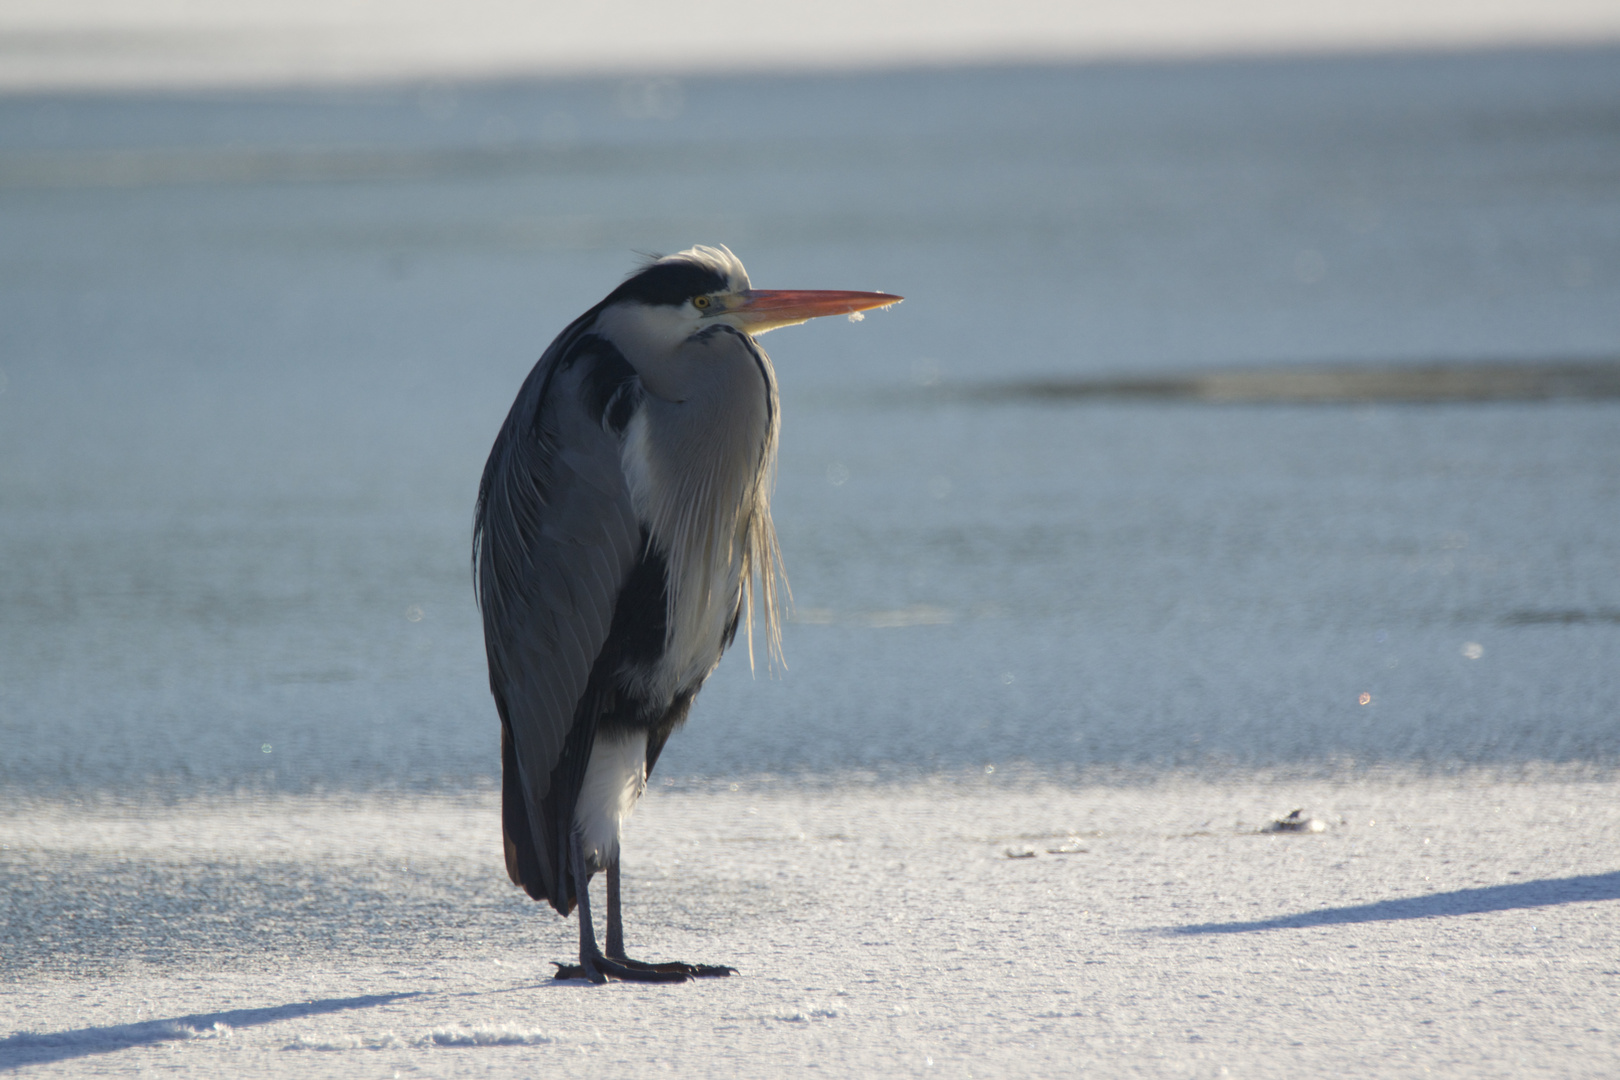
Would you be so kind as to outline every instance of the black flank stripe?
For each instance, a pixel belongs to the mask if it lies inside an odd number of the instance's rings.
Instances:
[[[600,424],[610,427],[617,434],[622,434],[637,404],[638,378],[635,371],[615,345],[600,336],[592,335],[582,339],[576,347],[575,354],[589,363],[582,380],[582,389],[589,414]]]
[[[627,577],[618,597],[604,654],[614,650],[621,665],[647,666],[657,662],[666,650],[668,590],[666,559],[642,528],[643,557]]]

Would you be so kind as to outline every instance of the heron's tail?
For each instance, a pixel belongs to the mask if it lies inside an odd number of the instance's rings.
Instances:
[[[565,916],[573,908],[574,900],[565,880],[558,880],[556,875],[548,875],[535,843],[510,727],[502,723],[502,756],[503,772],[502,817],[505,860],[509,878],[535,900],[549,903]],[[553,892],[563,893],[560,903],[553,899]]]

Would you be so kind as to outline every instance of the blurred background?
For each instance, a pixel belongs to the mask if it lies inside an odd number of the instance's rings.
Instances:
[[[762,287],[884,289],[909,299],[854,326],[835,319],[770,335],[785,413],[775,516],[795,599],[783,672],[728,657],[658,766],[669,781],[774,773],[812,780],[1022,767],[1060,775],[1160,769],[1613,766],[1620,749],[1620,5],[1591,3],[1230,4],[800,5],[288,4],[0,2],[0,785],[45,793],[476,788],[498,778],[498,743],[468,565],[472,505],[484,456],[521,380],[553,335],[649,253],[727,243]]]

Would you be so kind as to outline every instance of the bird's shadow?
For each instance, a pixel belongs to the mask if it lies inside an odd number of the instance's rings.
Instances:
[[[45,1033],[20,1032],[0,1040],[0,1072],[171,1041],[205,1037],[222,1028],[241,1028],[310,1016],[385,1005],[419,996],[422,991],[306,1001],[262,1008],[229,1010],[124,1024]]]
[[[1287,915],[1263,920],[1196,924],[1167,928],[1168,933],[1183,935],[1225,934],[1357,923],[1433,918],[1572,903],[1620,899],[1620,870],[1607,873],[1531,881],[1467,889]]]

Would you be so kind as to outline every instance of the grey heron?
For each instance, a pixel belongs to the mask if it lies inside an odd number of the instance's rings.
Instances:
[[[579,965],[558,965],[557,977],[670,981],[732,973],[724,966],[634,961],[625,955],[620,899],[620,831],[671,733],[685,721],[696,695],[743,624],[751,655],[756,610],[771,650],[778,648],[778,550],[769,510],[779,418],[774,371],[754,335],[821,316],[855,313],[896,303],[901,297],[875,292],[754,290],[741,263],[728,249],[699,246],[643,265],[554,339],[523,383],[484,467],[475,514],[473,561],[492,691],[501,723],[504,857],[511,881],[564,916],[579,906]],[[589,880],[599,870],[607,876],[605,951],[597,947],[590,914]]]

